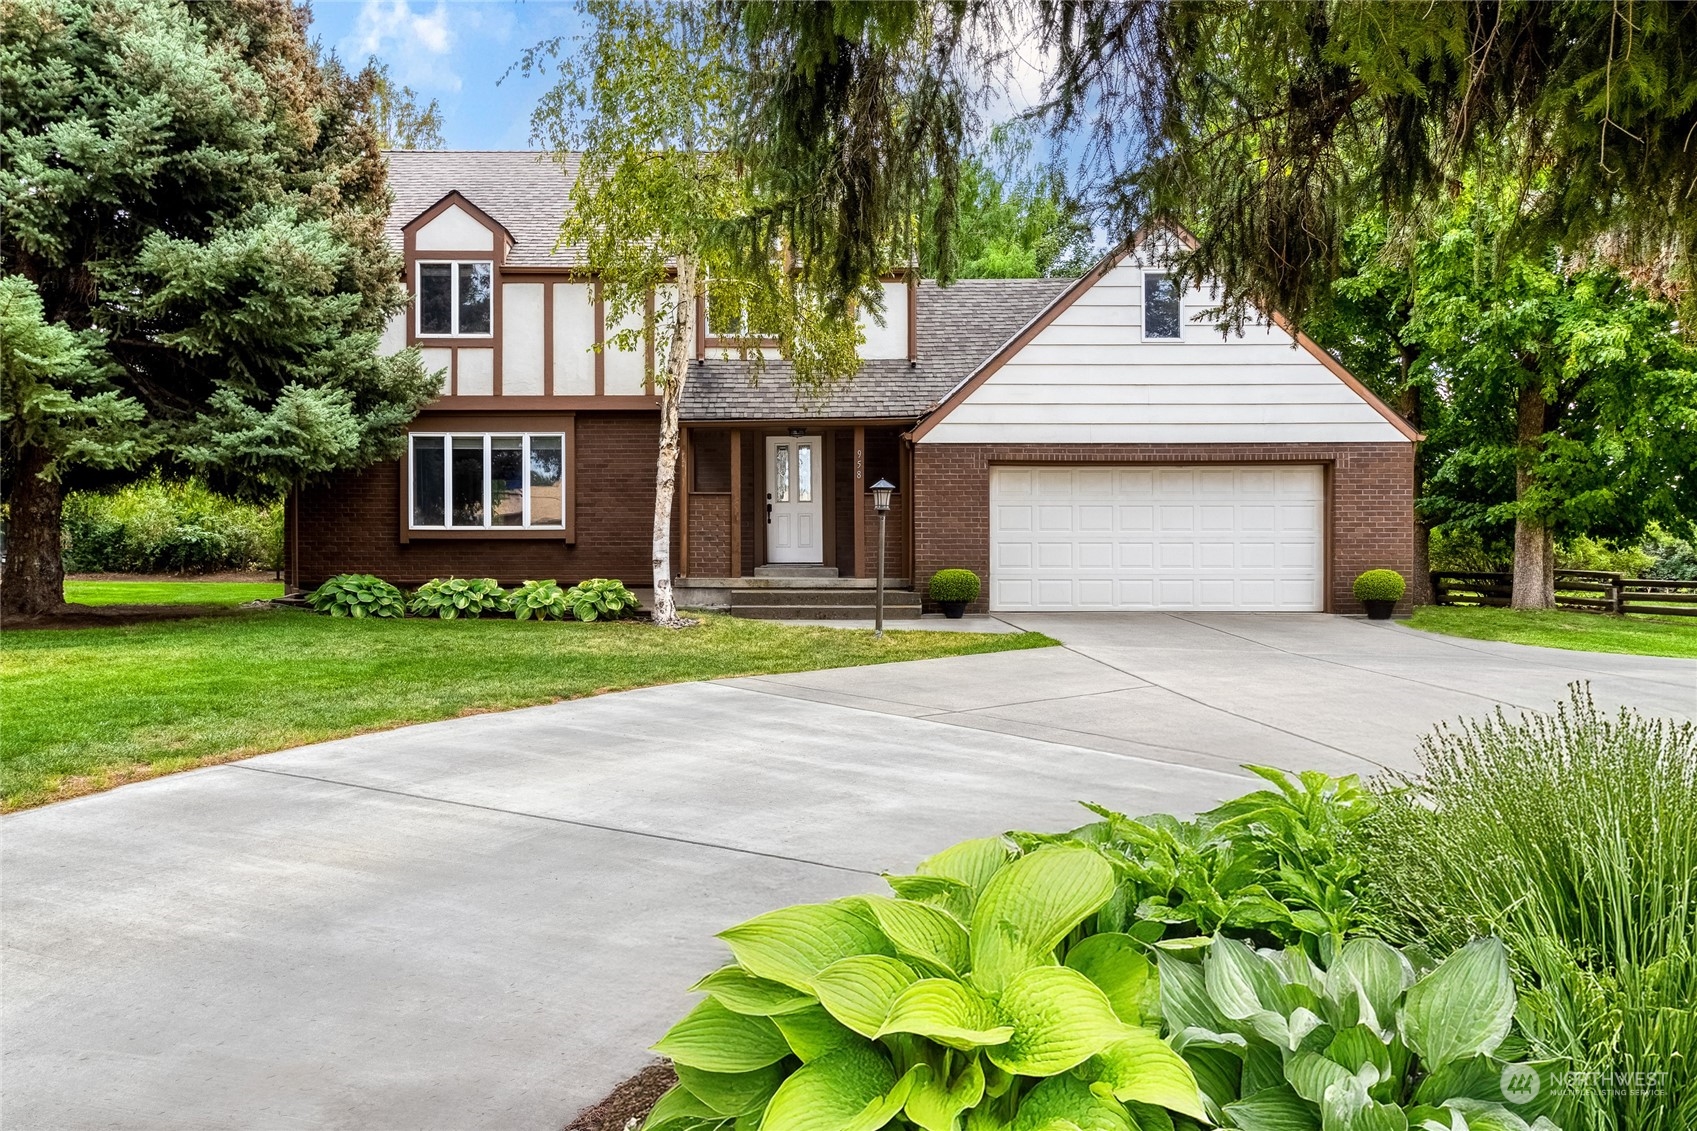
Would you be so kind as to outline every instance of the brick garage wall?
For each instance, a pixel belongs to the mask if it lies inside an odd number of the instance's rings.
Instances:
[[[914,446],[914,468],[917,514],[915,526],[915,585],[921,589],[936,570],[951,567],[970,568],[985,580],[983,592],[970,611],[987,612],[989,587],[989,476],[993,463],[1239,464],[1279,462],[1329,465],[1330,512],[1326,535],[1330,575],[1328,611],[1359,612],[1352,590],[1354,578],[1365,569],[1384,567],[1412,578],[1414,554],[1413,480],[1414,446],[1406,443],[1129,445],[974,445],[921,443]],[[1411,601],[1405,595],[1396,611],[1408,613]]]
[[[571,544],[551,539],[415,539],[403,545],[399,539],[400,474],[397,462],[378,465],[328,486],[303,491],[286,532],[293,580],[308,591],[329,577],[346,572],[371,573],[402,586],[413,586],[437,576],[493,576],[502,584],[552,577],[566,585],[593,576],[617,577],[638,588],[651,583],[650,549],[655,456],[659,426],[654,413],[581,413],[575,423],[576,541]]]
[[[690,537],[688,575],[695,577],[721,578],[729,575],[730,565],[730,526],[731,496],[727,493],[695,494],[689,497],[690,513],[689,529]]]

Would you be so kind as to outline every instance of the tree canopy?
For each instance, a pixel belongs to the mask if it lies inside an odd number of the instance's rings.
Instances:
[[[62,488],[153,467],[198,475],[226,491],[263,495],[397,454],[404,425],[437,390],[413,351],[379,359],[378,339],[387,317],[405,305],[397,261],[382,238],[389,193],[362,86],[337,65],[320,61],[306,39],[306,12],[280,0],[195,4],[110,0],[16,0],[0,23],[0,97],[8,112],[0,141],[0,197],[8,219],[0,243],[6,384],[0,405],[10,517],[5,609],[42,612],[60,602],[59,513]]]
[[[398,83],[393,77],[388,66],[372,56],[360,74],[359,80],[370,87],[370,120],[378,135],[380,147],[385,150],[439,149],[443,147],[442,117],[438,100],[433,99],[421,108],[418,103],[418,95],[412,88]]]

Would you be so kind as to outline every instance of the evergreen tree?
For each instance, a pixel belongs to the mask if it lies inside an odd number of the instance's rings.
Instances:
[[[0,298],[0,354],[6,378],[0,409],[9,518],[7,565],[0,605],[9,614],[40,614],[62,603],[60,512],[65,488],[155,467],[198,474],[218,489],[256,497],[397,455],[405,424],[436,390],[413,351],[382,360],[376,350],[385,319],[406,304],[397,260],[382,239],[388,200],[385,172],[362,87],[333,62],[321,63],[306,37],[307,12],[281,0],[192,4],[138,0],[10,0],[0,21],[0,200],[6,216],[0,259],[7,281]]]

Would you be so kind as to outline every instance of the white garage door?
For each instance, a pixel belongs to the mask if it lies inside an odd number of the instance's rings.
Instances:
[[[1092,465],[1073,467],[997,467],[991,477],[991,606],[993,610],[1022,611],[1082,609],[1319,611],[1322,607],[1323,472],[1316,466],[1193,466],[1158,468]]]

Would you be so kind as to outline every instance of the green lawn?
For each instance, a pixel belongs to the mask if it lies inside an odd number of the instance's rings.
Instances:
[[[1570,611],[1533,612],[1491,607],[1455,607],[1423,606],[1415,609],[1411,623],[1414,628],[1441,634],[1573,650],[1697,658],[1697,617],[1627,615],[1623,617]]]
[[[67,580],[64,585],[65,599],[68,603],[98,606],[121,604],[197,604],[236,606],[256,600],[277,598],[283,595],[284,585],[280,582],[120,581],[89,581]]]
[[[713,616],[691,630],[671,631],[636,622],[612,623],[332,619],[298,611],[272,610],[230,616],[90,629],[17,630],[0,633],[0,695],[5,721],[0,728],[0,805],[8,811],[102,789],[134,779],[360,732],[655,684],[749,674],[786,672],[1054,645],[1042,634],[894,631],[878,642],[869,631],[799,627]]]

